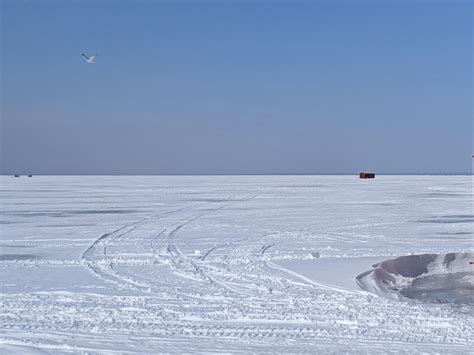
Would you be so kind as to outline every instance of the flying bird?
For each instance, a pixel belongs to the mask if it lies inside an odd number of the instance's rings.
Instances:
[[[82,56],[88,64],[93,64],[97,55],[98,54],[94,55],[93,55],[89,57],[87,56],[83,53],[82,52]]]

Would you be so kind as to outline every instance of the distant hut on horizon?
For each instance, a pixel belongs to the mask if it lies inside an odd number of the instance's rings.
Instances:
[[[362,179],[374,179],[375,177],[375,173],[369,172],[360,172],[359,174],[359,178]]]

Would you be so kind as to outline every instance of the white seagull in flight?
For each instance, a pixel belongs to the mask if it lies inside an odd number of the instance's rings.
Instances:
[[[83,53],[82,54],[82,55],[87,63],[89,64],[93,64],[97,55],[98,54],[94,55],[93,55],[89,57],[87,56]]]

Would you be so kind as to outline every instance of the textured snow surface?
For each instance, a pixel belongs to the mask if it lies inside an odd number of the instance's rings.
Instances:
[[[415,299],[391,299],[358,289],[355,277],[376,263],[404,255],[472,253],[474,217],[472,203],[472,181],[470,176],[380,176],[367,182],[351,176],[62,177],[54,176],[35,176],[31,178],[0,177],[0,353],[99,352],[309,352],[339,353],[343,351],[358,352],[469,352],[474,346],[472,306],[449,302],[438,303]],[[472,270],[467,269],[464,276],[472,275]]]
[[[357,276],[356,281],[361,288],[381,295],[400,299],[404,297],[429,300],[439,302],[474,303],[474,265],[474,253],[449,253],[447,254],[429,254],[401,256],[397,258],[381,262],[373,265],[374,269],[365,272]]]

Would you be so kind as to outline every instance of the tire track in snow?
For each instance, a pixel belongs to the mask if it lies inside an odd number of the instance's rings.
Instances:
[[[203,217],[204,216],[230,206],[230,204],[226,204],[206,211],[196,216],[190,218],[184,222],[174,227],[168,234],[168,244],[167,251],[175,268],[199,277],[204,281],[224,289],[238,295],[248,297],[255,297],[255,294],[248,291],[255,288],[248,285],[238,285],[223,279],[215,274],[216,271],[222,271],[222,269],[216,269],[205,263],[202,263],[212,251],[216,249],[216,247],[210,250],[201,258],[201,262],[197,262],[183,254],[176,243],[176,233],[187,225]],[[241,199],[235,200],[226,199],[225,201],[234,202],[250,201],[256,197],[256,195],[252,195]],[[232,242],[217,247],[222,247],[236,243]],[[183,276],[182,274],[178,274],[178,276]],[[249,238],[245,238],[242,240],[246,240]],[[168,226],[169,230],[172,227]],[[244,287],[244,290],[239,289]]]
[[[121,288],[127,288],[135,290],[145,291],[149,292],[150,285],[131,278],[117,272],[113,265],[114,265],[114,260],[108,257],[106,247],[112,242],[127,235],[136,229],[138,225],[170,215],[192,208],[191,206],[169,211],[155,216],[143,218],[118,228],[102,235],[93,242],[82,254],[82,260],[89,271],[105,281],[114,283]],[[97,250],[103,247],[103,258],[95,257]],[[122,233],[118,232],[125,231]]]
[[[194,205],[181,208],[163,213],[157,216],[143,218],[139,220],[118,228],[111,232],[103,234],[92,243],[83,253],[82,259],[86,266],[93,274],[106,281],[111,282],[122,288],[126,288],[143,291],[150,293],[152,285],[124,275],[118,272],[114,265],[117,260],[112,258],[107,255],[107,245],[123,237],[128,235],[140,225],[150,221],[160,219],[164,217],[184,211],[194,209],[200,205]],[[168,245],[167,250],[168,254],[171,255],[170,261],[177,266],[186,263],[194,268],[194,274],[202,278],[203,280],[212,281],[212,278],[203,271],[201,267],[182,254],[175,242],[175,235],[180,229],[209,213],[217,211],[229,206],[229,203],[209,210],[196,216],[190,218],[184,222],[174,226],[170,225],[166,226],[163,230],[150,240],[150,246],[155,262],[157,258],[157,250],[154,244],[157,239],[167,234]],[[234,202],[249,201],[257,196],[253,195],[243,198],[234,200],[229,197],[219,201],[226,202]],[[97,250],[103,247],[103,257],[96,259]],[[122,265],[125,260],[118,260]],[[118,233],[124,230],[127,230],[123,233]],[[149,261],[150,265],[153,262]],[[166,232],[171,229],[169,233]]]
[[[168,245],[167,250],[173,263],[177,269],[183,270],[201,278],[202,280],[218,286],[241,296],[249,296],[248,293],[240,291],[228,283],[221,280],[216,275],[212,275],[204,270],[204,268],[190,258],[186,257],[179,248],[176,243],[176,235],[179,230],[191,223],[210,213],[223,209],[230,205],[226,204],[207,211],[191,218],[172,229],[168,236]],[[255,197],[252,197],[245,200],[249,200]]]
[[[215,246],[207,251],[200,259],[201,261],[205,261],[208,256],[213,252],[218,249],[224,248],[249,239],[248,237],[244,238],[243,238],[236,241],[229,242]]]

